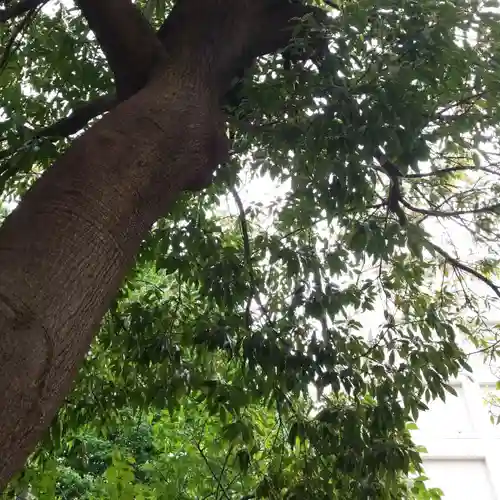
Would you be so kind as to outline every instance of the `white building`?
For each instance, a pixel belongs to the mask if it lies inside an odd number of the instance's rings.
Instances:
[[[427,486],[438,487],[443,491],[445,500],[500,500],[500,425],[493,425],[490,419],[490,410],[485,400],[488,394],[495,393],[495,384],[500,378],[498,373],[484,362],[480,354],[472,355],[469,361],[473,369],[473,374],[462,375],[451,384],[457,392],[458,398],[448,394],[445,403],[438,399],[429,404],[429,411],[422,413],[418,421],[419,430],[413,432],[415,443],[425,446],[428,452],[423,457],[426,476],[430,478]]]

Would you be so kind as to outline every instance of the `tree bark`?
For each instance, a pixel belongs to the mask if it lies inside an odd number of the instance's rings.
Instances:
[[[156,219],[165,215],[181,193],[195,180],[210,173],[227,152],[219,102],[237,68],[259,54],[275,50],[284,45],[290,35],[290,18],[305,11],[301,3],[281,0],[180,0],[163,33],[166,56],[142,89],[120,104],[75,141],[73,145],[36,183],[0,229],[0,428],[0,491],[12,475],[20,469],[51,421],[68,391],[109,303],[131,265],[142,240]]]

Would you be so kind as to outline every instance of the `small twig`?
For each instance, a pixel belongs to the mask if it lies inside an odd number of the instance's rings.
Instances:
[[[420,178],[436,174],[436,172],[429,174],[417,174],[403,175],[400,168],[387,159],[379,147],[374,154],[384,171],[391,180],[391,184],[387,204],[390,210],[395,213],[400,217],[400,223],[403,214],[399,204],[416,213],[428,216],[430,215],[438,217],[450,217],[471,214],[494,212],[500,208],[500,203],[475,209],[467,210],[461,210],[443,211],[419,208],[412,205],[405,200],[400,186],[400,178]],[[444,169],[438,172],[444,173],[463,169],[459,167],[452,167],[454,168]]]
[[[225,460],[221,469],[219,476],[218,484],[217,489],[215,496],[217,498],[218,498],[219,492],[221,487],[224,474],[230,457],[234,446],[230,446],[230,447],[227,454],[226,455]]]
[[[472,104],[472,102],[483,97],[488,94],[489,90],[488,89],[478,93],[467,96],[461,99],[451,103],[449,105],[434,113],[433,117],[438,118],[444,115],[448,111],[455,107],[457,107],[468,104]]]
[[[220,488],[221,488],[224,495],[227,500],[231,500],[229,495],[224,487],[220,482],[215,472],[212,468],[205,454],[198,441],[194,440],[195,445],[203,459],[213,478]]]
[[[274,324],[267,309],[261,300],[257,286],[252,264],[250,243],[249,238],[248,226],[242,201],[236,189],[231,185],[229,189],[234,199],[239,211],[239,219],[242,233],[244,254],[250,281],[251,289],[251,293],[248,300],[246,310],[247,326],[249,329],[250,323],[250,310],[251,302],[254,298],[261,311],[271,325]]]
[[[497,340],[491,344],[483,348],[467,353],[467,355],[468,357],[473,355],[475,354],[484,353],[491,350],[492,349],[496,348],[500,343],[500,339],[498,340]]]

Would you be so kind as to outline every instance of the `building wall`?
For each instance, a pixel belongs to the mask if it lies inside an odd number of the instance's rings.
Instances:
[[[495,391],[495,384],[499,379],[498,374],[478,355],[471,356],[470,363],[473,368],[473,374],[462,375],[452,383],[459,396],[448,395],[444,404],[440,399],[429,404],[429,411],[422,413],[417,423],[419,430],[414,432],[415,443],[425,446],[428,453],[422,456],[426,474],[429,478],[429,485],[442,488],[446,500],[500,500],[500,426],[491,424],[489,407],[485,402],[485,396]]]

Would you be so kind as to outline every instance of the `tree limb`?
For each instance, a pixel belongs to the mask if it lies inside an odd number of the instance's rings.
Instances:
[[[90,120],[112,109],[118,102],[117,96],[109,94],[97,98],[89,102],[75,108],[69,116],[33,133],[28,141],[48,139],[63,139],[75,134],[88,124]],[[0,160],[3,160],[14,155],[19,148],[11,148],[0,151]],[[14,174],[17,170],[6,175],[5,170],[0,177],[0,184],[5,181]]]
[[[407,202],[403,197],[399,198],[400,203],[411,211],[425,215],[430,215],[440,217],[451,217],[470,214],[490,213],[488,212],[496,213],[500,213],[500,203],[476,209],[467,210],[463,210],[447,211],[445,212],[436,210],[424,209],[416,207]]]
[[[19,45],[18,36],[22,34],[29,26],[32,21],[36,15],[36,11],[38,7],[34,7],[33,9],[28,11],[27,15],[13,28],[11,34],[7,43],[2,53],[0,61],[0,73],[4,70],[7,65],[9,57],[14,49],[14,47]]]
[[[400,179],[402,176],[400,169],[385,156],[380,147],[375,149],[374,155],[384,172],[390,178],[390,184],[387,199],[387,206],[388,210],[397,216],[400,226],[404,227],[408,221],[405,213],[401,206],[403,199]]]
[[[69,116],[40,130],[34,134],[34,138],[38,139],[49,138],[66,138],[82,129],[89,121],[111,109],[119,102],[117,97],[112,94],[108,94],[95,99],[75,108]]]
[[[197,66],[209,64],[211,72],[217,74],[216,78],[223,97],[229,89],[230,83],[234,76],[241,73],[243,69],[250,67],[256,58],[288,47],[294,36],[294,31],[299,21],[311,16],[320,27],[328,21],[326,10],[306,4],[302,1],[294,0],[232,0],[219,0],[220,5],[225,4],[226,13],[223,20],[220,16],[214,17],[216,10],[205,1],[193,0],[176,1],[170,14],[160,28],[158,34],[170,57],[170,50],[175,45],[172,43],[182,38],[183,44],[176,44],[174,57],[185,60],[190,54],[189,46],[202,40],[205,45],[213,45],[214,40],[207,37],[206,26],[215,25],[220,30],[228,33],[236,28],[230,21],[232,17],[230,11],[238,12],[241,17],[258,19],[255,33],[243,42],[237,58],[228,57],[232,49],[225,36],[213,51],[219,54],[215,61],[193,61]],[[316,29],[305,33],[313,37],[304,56],[308,58],[316,54],[324,42]],[[187,21],[192,23],[193,17],[204,19],[204,23],[196,32],[189,33],[189,39],[183,31]]]
[[[419,178],[435,175],[441,175],[460,170],[473,169],[473,167],[464,167],[460,166],[443,169],[432,173],[403,175],[400,169],[395,165],[384,155],[379,147],[373,154],[380,164],[384,172],[389,178],[391,182],[387,202],[389,210],[398,216],[401,226],[406,221],[406,217],[400,205],[402,205],[413,212],[428,216],[445,217],[452,217],[470,214],[491,213],[500,213],[500,203],[475,209],[467,210],[462,210],[442,211],[430,209],[425,209],[414,206],[404,199],[400,183],[400,179]]]
[[[480,167],[472,166],[460,165],[458,166],[445,168],[438,170],[430,172],[410,174],[407,174],[403,176],[406,179],[414,179],[430,177],[437,176],[442,176],[451,173],[470,170],[475,171],[483,171],[495,175],[500,175],[500,173],[486,167]]]
[[[438,205],[434,207],[434,210],[438,210],[442,207],[448,204],[452,199],[456,198],[460,194],[458,193],[453,193],[448,196],[442,200],[440,201]],[[417,221],[416,220],[416,225],[420,225],[431,215],[425,215],[422,217]]]
[[[186,24],[181,22],[183,16],[191,15],[191,11],[185,11],[186,2],[177,2],[171,14],[165,20],[158,32],[154,42],[150,44],[152,28],[136,7],[128,0],[110,0],[106,2],[96,2],[92,0],[77,0],[79,5],[91,28],[95,33],[114,73],[117,90],[117,95],[108,95],[100,97],[77,108],[68,116],[32,134],[32,138],[38,139],[51,138],[66,138],[77,133],[92,119],[112,109],[120,102],[134,93],[145,84],[156,63],[155,57],[161,58],[165,52],[165,48],[175,44],[176,39],[184,39],[183,34],[178,31]],[[266,22],[272,20],[267,29],[265,36],[261,33],[257,40],[244,54],[244,58],[237,61],[240,65],[251,64],[254,58],[287,45],[292,35],[293,22],[311,13],[320,24],[324,19],[325,13],[322,9],[307,7],[300,2],[269,2],[267,9],[272,14],[271,18],[265,17]],[[27,12],[29,7],[35,8],[44,4],[48,0],[24,0],[16,4],[17,10],[10,9],[9,12],[21,12],[21,4]],[[12,150],[0,151],[0,158],[4,158],[12,154]],[[199,186],[194,186],[192,190],[199,190]]]
[[[155,69],[165,58],[165,51],[149,22],[145,19],[138,7],[129,0],[108,0],[104,1],[88,0],[77,0],[77,4],[95,35],[115,77],[115,84],[118,97],[123,100],[131,96],[146,84]]]
[[[455,267],[462,270],[475,277],[484,283],[500,298],[500,288],[496,285],[488,278],[481,273],[477,271],[471,267],[461,262],[457,259],[452,256],[439,246],[428,240],[425,241],[449,263]]]
[[[122,100],[122,96],[107,95],[90,102],[74,110],[70,116],[52,124],[34,134],[35,138],[42,138],[53,137],[64,138],[74,134],[86,125],[90,120],[111,109]],[[169,41],[174,35],[176,30],[170,14],[157,32],[157,38],[164,47],[168,45]],[[310,10],[295,4],[286,12],[291,16],[302,17],[311,11],[316,17],[321,18],[324,12],[316,8]],[[135,51],[137,47],[141,48],[139,58],[143,59],[143,49],[130,33],[127,34],[134,46]],[[141,30],[142,21],[137,19],[137,14],[142,15],[133,5],[135,12],[130,15],[137,21],[137,29]],[[256,57],[264,54],[264,47],[255,46],[252,54]],[[115,50],[118,42],[111,40],[105,44],[110,44],[109,50]],[[79,0],[79,5],[96,4],[89,0]],[[146,27],[141,35],[148,38],[150,27]],[[36,0],[36,4],[39,5],[49,0]],[[96,13],[89,8],[89,16],[95,16]],[[111,29],[117,30],[116,20],[115,24],[111,23]],[[104,7],[109,14],[112,8],[108,5]],[[20,3],[34,3],[34,0],[25,0]],[[274,44],[274,50],[278,49],[279,45]],[[85,16],[88,7],[85,7],[85,12],[82,11]],[[118,54],[113,57],[124,58]],[[99,24],[99,29],[105,28]],[[123,27],[117,31],[124,31]],[[119,0],[112,0],[116,2],[120,3]],[[126,64],[131,64],[129,59]],[[90,21],[87,17],[91,29]]]

